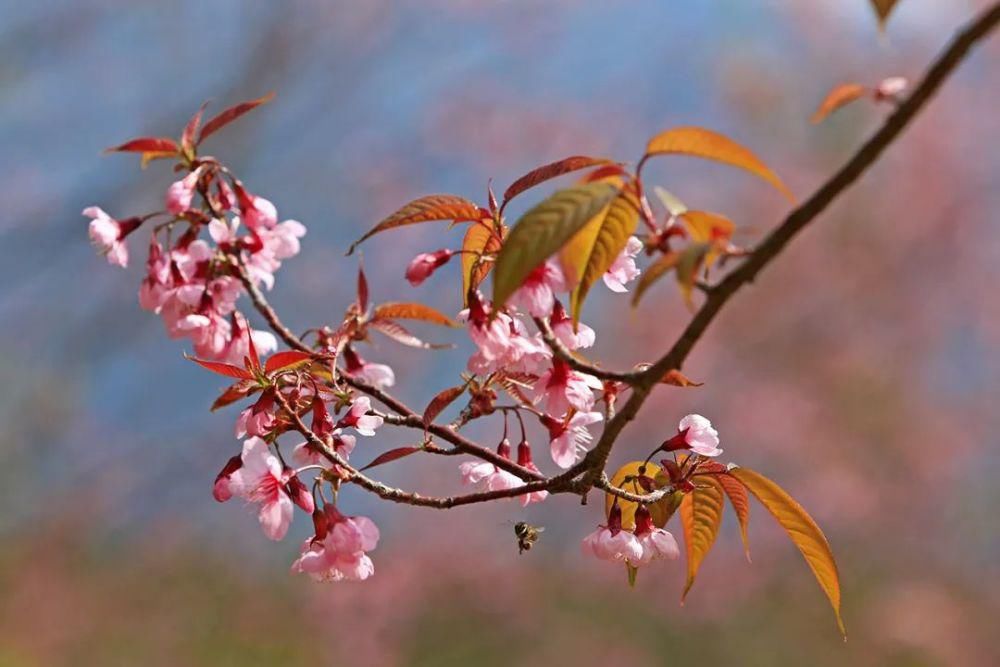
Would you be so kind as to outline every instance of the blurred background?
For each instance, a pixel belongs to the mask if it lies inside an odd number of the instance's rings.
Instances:
[[[211,501],[213,476],[238,446],[231,433],[235,412],[207,413],[222,382],[182,359],[182,345],[166,340],[159,319],[136,307],[143,262],[138,241],[128,271],[108,267],[88,245],[81,209],[94,203],[121,217],[158,209],[172,176],[164,162],[140,172],[133,156],[100,156],[100,150],[142,133],[175,135],[203,99],[222,107],[275,89],[278,98],[206,143],[253,188],[310,229],[303,253],[281,269],[272,297],[293,329],[336,321],[352,297],[356,260],[342,255],[351,240],[408,199],[432,192],[453,192],[484,202],[488,178],[501,189],[532,166],[578,153],[636,160],[648,136],[674,125],[703,124],[751,146],[804,198],[876,128],[887,109],[859,103],[812,127],[808,116],[833,84],[902,75],[913,79],[985,0],[903,0],[881,35],[867,0],[666,2],[426,0],[304,1],[296,3],[0,0],[0,202],[0,665],[504,665],[509,664],[1000,665],[998,556],[1000,341],[1000,177],[997,150],[1000,39],[977,50],[888,154],[720,316],[684,367],[701,389],[662,389],[625,433],[612,463],[634,459],[692,410],[709,415],[722,434],[725,457],[767,473],[797,497],[825,529],[839,559],[850,641],[842,643],[827,603],[798,554],[759,505],[751,510],[752,565],[744,560],[732,514],[684,607],[679,606],[683,562],[644,569],[633,591],[618,568],[581,558],[577,542],[603,518],[595,497],[587,508],[564,496],[525,511],[515,502],[441,512],[381,504],[353,490],[344,493],[346,511],[371,515],[382,528],[374,579],[359,585],[319,585],[286,572],[310,526],[300,517],[284,543],[267,542],[248,508]],[[646,173],[694,207],[724,212],[738,223],[741,242],[751,245],[780,220],[788,205],[764,185],[736,171],[686,159],[661,159]],[[666,280],[632,313],[626,299],[596,289],[584,315],[599,331],[595,356],[621,366],[654,357],[690,317]],[[415,290],[401,279],[414,253],[460,244],[460,232],[429,224],[367,242],[364,251],[375,300],[421,300],[454,313],[458,294],[452,265]],[[458,353],[412,351],[383,341],[364,355],[396,367],[399,395],[420,407],[462,369],[468,350],[458,333],[423,330],[426,337],[460,342]],[[383,468],[385,480],[429,493],[459,490],[456,459]],[[511,524],[522,519],[548,527],[534,551],[518,557]],[[403,440],[389,436],[358,444],[359,462]],[[510,207],[514,217],[544,193],[545,188]]]

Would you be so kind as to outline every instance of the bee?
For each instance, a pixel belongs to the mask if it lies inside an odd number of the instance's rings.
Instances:
[[[517,541],[519,551],[519,555],[531,549],[534,543],[538,541],[540,533],[544,531],[544,527],[535,526],[522,521],[514,524],[514,531]]]

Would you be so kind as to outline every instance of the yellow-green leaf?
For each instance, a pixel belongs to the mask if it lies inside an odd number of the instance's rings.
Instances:
[[[493,302],[496,308],[501,307],[515,290],[522,284],[529,274],[565,245],[575,234],[616,196],[619,190],[612,184],[596,182],[558,191],[527,212],[510,231],[498,255],[494,272]]]
[[[429,195],[410,202],[380,222],[350,246],[347,255],[352,254],[357,245],[376,234],[394,228],[423,222],[448,220],[459,221],[475,220],[480,218],[480,210],[475,204],[461,197],[453,195]]]
[[[714,544],[721,525],[724,505],[723,489],[720,483],[711,476],[699,476],[697,480],[697,486],[695,490],[685,495],[680,505],[680,517],[684,535],[687,564],[687,580],[681,598],[682,604],[694,582],[701,563]]]
[[[831,89],[812,116],[810,120],[813,124],[817,124],[826,118],[832,112],[860,98],[865,94],[867,89],[862,85],[855,83],[846,83],[838,85]]]
[[[463,283],[462,291],[463,297],[463,303],[467,303],[467,299],[470,288],[476,288],[488,274],[492,266],[492,261],[481,261],[483,254],[497,253],[501,244],[492,221],[485,221],[469,226],[463,240],[461,260]]]
[[[679,154],[693,156],[728,164],[745,170],[765,180],[794,202],[794,196],[781,179],[750,150],[721,134],[699,127],[677,127],[659,134],[651,139],[647,146],[646,153],[650,156],[669,154]]]
[[[593,284],[604,275],[625,248],[629,238],[635,231],[639,221],[638,203],[631,193],[621,192],[609,205],[580,231],[564,248],[561,256],[569,285],[576,285],[571,295],[571,312],[574,323],[579,321],[582,304]]]
[[[674,195],[660,186],[654,186],[654,191],[660,201],[667,210],[671,216],[677,217],[687,211],[689,208]]]
[[[373,312],[373,320],[402,319],[417,320],[439,325],[451,327],[461,326],[445,314],[429,306],[418,303],[386,302],[376,307]]]
[[[705,266],[711,266],[720,254],[720,246],[724,246],[732,237],[735,230],[735,224],[728,218],[720,214],[705,211],[687,210],[679,216],[693,241],[708,243],[712,245],[704,259]]]
[[[680,253],[676,251],[671,251],[665,254],[652,264],[645,268],[639,277],[631,303],[633,307],[637,306],[640,300],[649,287],[664,275],[675,268],[680,258]]]
[[[622,466],[611,479],[611,484],[631,493],[642,495],[652,492],[643,488],[634,478],[641,474],[655,481],[659,477],[665,483],[670,483],[665,474],[661,474],[661,467],[654,463],[645,463],[641,461],[633,461]],[[681,493],[670,493],[648,507],[654,525],[661,528],[665,525],[678,507]],[[618,498],[618,503],[622,513],[622,527],[627,530],[632,530],[635,526],[635,512],[638,506],[636,503]],[[609,493],[605,493],[605,514],[609,516],[612,505],[617,497]],[[660,488],[658,481],[654,490]]]
[[[729,473],[741,482],[764,506],[774,517],[786,532],[802,554],[824,592],[827,596],[834,610],[840,631],[846,638],[846,632],[840,613],[841,595],[838,571],[831,548],[823,532],[802,506],[773,481],[754,471],[744,468],[735,468]]]
[[[692,296],[693,288],[696,281],[698,272],[708,254],[712,248],[713,244],[701,242],[693,242],[679,253],[676,268],[676,276],[686,305],[690,308],[694,307]]]

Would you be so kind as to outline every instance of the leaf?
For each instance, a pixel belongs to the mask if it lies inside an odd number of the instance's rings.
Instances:
[[[680,253],[676,251],[670,251],[646,268],[641,273],[634,292],[631,303],[633,307],[637,306],[640,300],[648,288],[660,278],[667,273],[675,268],[680,258]]]
[[[358,470],[362,471],[403,458],[418,451],[422,451],[423,448],[419,446],[405,446],[386,451],[378,456],[368,464]]]
[[[367,325],[399,343],[412,347],[424,349],[444,349],[454,347],[452,344],[436,344],[426,342],[412,334],[399,324],[391,320],[376,320]]]
[[[802,507],[785,491],[771,480],[756,472],[746,468],[739,467],[731,470],[730,474],[741,482],[757,498],[779,523],[802,554],[824,592],[827,596],[834,610],[840,632],[846,637],[846,631],[840,613],[841,595],[838,571],[831,548],[825,536],[817,524]]]
[[[512,183],[504,192],[501,209],[515,196],[543,182],[567,173],[593,166],[612,164],[615,162],[605,158],[597,158],[585,156],[572,156],[539,167],[529,172]]]
[[[164,137],[142,137],[133,139],[118,146],[106,149],[105,152],[138,152],[142,153],[155,152],[169,153],[173,155],[178,154],[179,149],[176,143],[173,139]]]
[[[687,388],[688,387],[701,387],[705,383],[692,381],[677,369],[672,369],[666,373],[660,381],[660,383],[675,386]]]
[[[203,114],[207,106],[208,102],[204,102],[200,107],[196,113],[192,116],[182,132],[181,141],[181,147],[184,152],[192,156],[196,145],[195,138],[199,128]]]
[[[565,246],[561,255],[564,267],[570,267],[567,279],[576,285],[571,295],[571,312],[574,323],[579,322],[582,305],[592,285],[604,275],[625,248],[629,238],[635,232],[639,218],[639,204],[634,195],[626,192],[621,192],[602,213],[589,223]]]
[[[268,374],[280,371],[284,371],[309,362],[312,360],[312,355],[307,352],[295,350],[289,350],[276,353],[270,356],[265,363],[264,370]]]
[[[699,242],[695,242],[688,245],[679,255],[676,266],[676,275],[685,303],[689,308],[693,308],[692,292],[699,270],[708,254],[712,248],[712,244]]]
[[[275,97],[275,92],[270,92],[265,95],[256,99],[239,103],[224,110],[205,123],[200,133],[197,143],[199,144],[226,125],[234,121],[243,115],[256,108],[271,101]]]
[[[485,254],[492,254],[499,251],[501,244],[498,234],[494,229],[492,221],[469,226],[463,240],[461,260],[463,283],[462,288],[463,304],[467,305],[467,300],[470,289],[475,289],[486,278],[493,266],[493,262],[482,262],[478,260]]]
[[[363,263],[359,262],[358,276],[357,281],[357,304],[359,313],[363,314],[367,311],[369,298],[369,288],[367,279],[363,267]]]
[[[749,519],[749,499],[746,488],[736,479],[727,473],[718,475],[716,479],[723,488],[737,517],[740,529],[742,543],[747,561],[751,562],[748,531]]]
[[[210,409],[213,412],[255,393],[261,389],[260,385],[253,381],[247,380],[241,380],[226,389],[220,395],[213,403]]]
[[[705,266],[711,266],[720,253],[719,244],[723,242],[728,242],[732,237],[735,227],[734,223],[728,218],[720,214],[705,211],[689,210],[679,216],[693,241],[713,244],[704,259]]]
[[[661,474],[661,467],[654,463],[645,463],[641,461],[635,461],[624,464],[612,477],[611,484],[632,493],[641,494],[646,494],[656,490],[656,487],[648,491],[637,482],[632,481],[626,482],[626,478],[635,477],[640,474],[640,469],[644,468],[644,476],[654,480]],[[661,528],[665,525],[676,509],[681,493],[672,493],[666,495],[655,503],[648,506],[654,525]],[[618,498],[618,503],[622,513],[622,525],[625,530],[632,530],[635,526],[635,512],[637,508],[637,503]],[[605,515],[609,516],[612,505],[617,497],[610,493],[605,493]]]
[[[223,362],[216,362],[204,360],[192,357],[185,357],[203,367],[220,375],[237,379],[242,379],[246,380],[253,379],[253,375],[247,369]]]
[[[477,220],[482,216],[478,206],[464,198],[453,195],[439,194],[425,196],[410,202],[380,222],[350,246],[347,255],[351,255],[359,244],[376,234],[394,228],[423,222],[448,220],[459,221]]]
[[[425,409],[422,417],[425,430],[442,411],[464,393],[468,383],[448,388],[435,395]]]
[[[388,302],[377,306],[373,312],[373,319],[402,319],[417,320],[449,327],[459,327],[460,325],[446,315],[431,307],[423,304],[417,303]]]
[[[638,568],[634,566],[630,563],[626,561],[627,574],[628,578],[628,582],[630,587],[634,587],[636,583]]]
[[[498,255],[494,272],[494,288],[493,297],[494,307],[499,309],[528,276],[533,271],[570,240],[575,234],[616,196],[618,188],[610,184],[597,182],[558,191],[527,212],[511,230]]]
[[[675,196],[660,186],[654,186],[654,192],[663,205],[671,216],[675,217],[679,216],[688,210],[688,207]]]
[[[711,476],[702,476],[697,478],[697,485],[694,491],[685,495],[680,505],[680,517],[684,535],[687,564],[687,580],[681,598],[682,605],[691,588],[701,564],[715,542],[722,520],[724,504],[722,485]]]
[[[854,83],[844,83],[836,86],[830,90],[810,119],[811,123],[818,124],[834,111],[864,96],[866,92],[866,88],[860,84]]]
[[[145,169],[149,163],[156,160],[173,158],[177,156],[176,151],[148,151],[142,153],[140,157],[140,165],[141,169]]]
[[[781,192],[791,201],[795,200],[794,196],[777,175],[769,168],[751,151],[723,135],[700,127],[677,127],[659,134],[649,141],[646,151],[648,156],[671,154],[680,154],[698,157],[723,163],[743,169],[765,180]]]
[[[879,26],[883,31],[888,18],[898,1],[899,0],[871,0],[871,3],[879,20]]]

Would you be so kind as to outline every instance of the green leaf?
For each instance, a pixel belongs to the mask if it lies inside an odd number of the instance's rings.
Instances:
[[[711,476],[700,476],[696,478],[697,486],[695,490],[685,495],[680,505],[680,517],[684,535],[687,564],[687,579],[681,598],[682,605],[693,584],[701,564],[715,542],[722,520],[724,504],[723,489],[720,483]]]
[[[634,566],[630,563],[626,562],[627,573],[629,586],[634,588],[636,583],[638,568]]]
[[[571,285],[577,283],[571,295],[571,313],[575,324],[579,321],[583,302],[593,284],[604,275],[624,249],[630,236],[635,232],[639,218],[639,204],[631,193],[621,192],[608,206],[582,229],[563,250],[562,258],[564,267],[570,267],[567,277]]]
[[[721,134],[699,127],[677,127],[661,133],[651,139],[647,145],[646,156],[653,156],[669,154],[679,154],[697,157],[723,163],[740,168],[751,173],[768,182],[786,196],[789,200],[794,201],[794,196],[780,178],[750,150]]]
[[[597,182],[558,191],[527,212],[511,230],[498,255],[494,275],[493,303],[495,308],[500,308],[515,290],[521,286],[529,274],[572,239],[575,234],[616,196],[619,191],[616,187],[607,183]]]
[[[773,481],[756,472],[746,468],[734,468],[729,473],[741,482],[764,506],[774,517],[785,531],[802,554],[828,599],[835,612],[838,627],[846,640],[846,630],[840,614],[841,595],[838,571],[831,548],[823,532],[805,510],[785,491]]]

